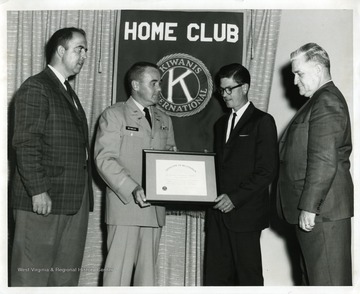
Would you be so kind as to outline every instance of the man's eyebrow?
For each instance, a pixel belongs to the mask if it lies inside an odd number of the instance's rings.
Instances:
[[[85,50],[86,53],[88,50],[88,48],[81,45],[79,45],[74,48],[80,48]]]

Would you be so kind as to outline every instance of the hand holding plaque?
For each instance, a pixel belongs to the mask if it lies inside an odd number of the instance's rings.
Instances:
[[[146,198],[145,193],[143,189],[139,184],[133,191],[132,193],[134,197],[134,202],[140,206],[141,208],[145,207],[150,206],[150,205],[151,204],[146,202]]]

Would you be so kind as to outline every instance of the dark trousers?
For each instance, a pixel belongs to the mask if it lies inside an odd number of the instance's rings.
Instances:
[[[80,274],[86,238],[88,221],[89,208],[88,193],[86,188],[85,190],[82,205],[76,215],[54,215],[42,216],[32,212],[18,210],[14,210],[15,226],[15,231],[11,263],[11,286],[77,286]]]
[[[206,240],[205,251],[205,267],[204,286],[263,286],[264,282],[262,272],[262,264],[260,242],[261,231],[247,232],[238,232],[230,231],[224,224],[221,213],[213,212],[207,214]]]
[[[351,218],[342,220],[329,222],[317,223],[311,232],[302,231],[297,225],[296,230],[296,235],[300,245],[304,263],[302,267],[304,280],[304,284],[312,286],[352,286],[352,280],[351,245]]]

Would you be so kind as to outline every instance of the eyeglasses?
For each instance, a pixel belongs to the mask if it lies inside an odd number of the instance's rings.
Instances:
[[[224,91],[227,95],[231,95],[233,89],[240,87],[245,84],[239,84],[233,87],[228,87],[224,88],[220,87],[218,89],[219,94],[222,95],[224,94]]]

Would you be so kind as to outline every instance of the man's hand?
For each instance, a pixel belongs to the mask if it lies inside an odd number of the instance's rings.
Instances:
[[[171,146],[173,147],[170,147],[169,151],[172,151],[177,152],[178,150],[176,146]]]
[[[316,214],[302,210],[299,216],[299,227],[305,231],[310,232],[314,228],[315,224],[315,220]]]
[[[146,198],[145,193],[142,187],[138,185],[133,191],[132,193],[134,198],[134,202],[140,206],[141,208],[150,206],[150,203],[146,203]]]
[[[218,203],[212,208],[222,211],[223,213],[227,213],[234,209],[235,207],[227,194],[223,194],[219,196],[214,201]]]
[[[37,213],[37,214],[46,216],[50,214],[52,206],[52,202],[47,192],[43,192],[43,193],[36,195],[32,196],[32,200],[33,212]]]

